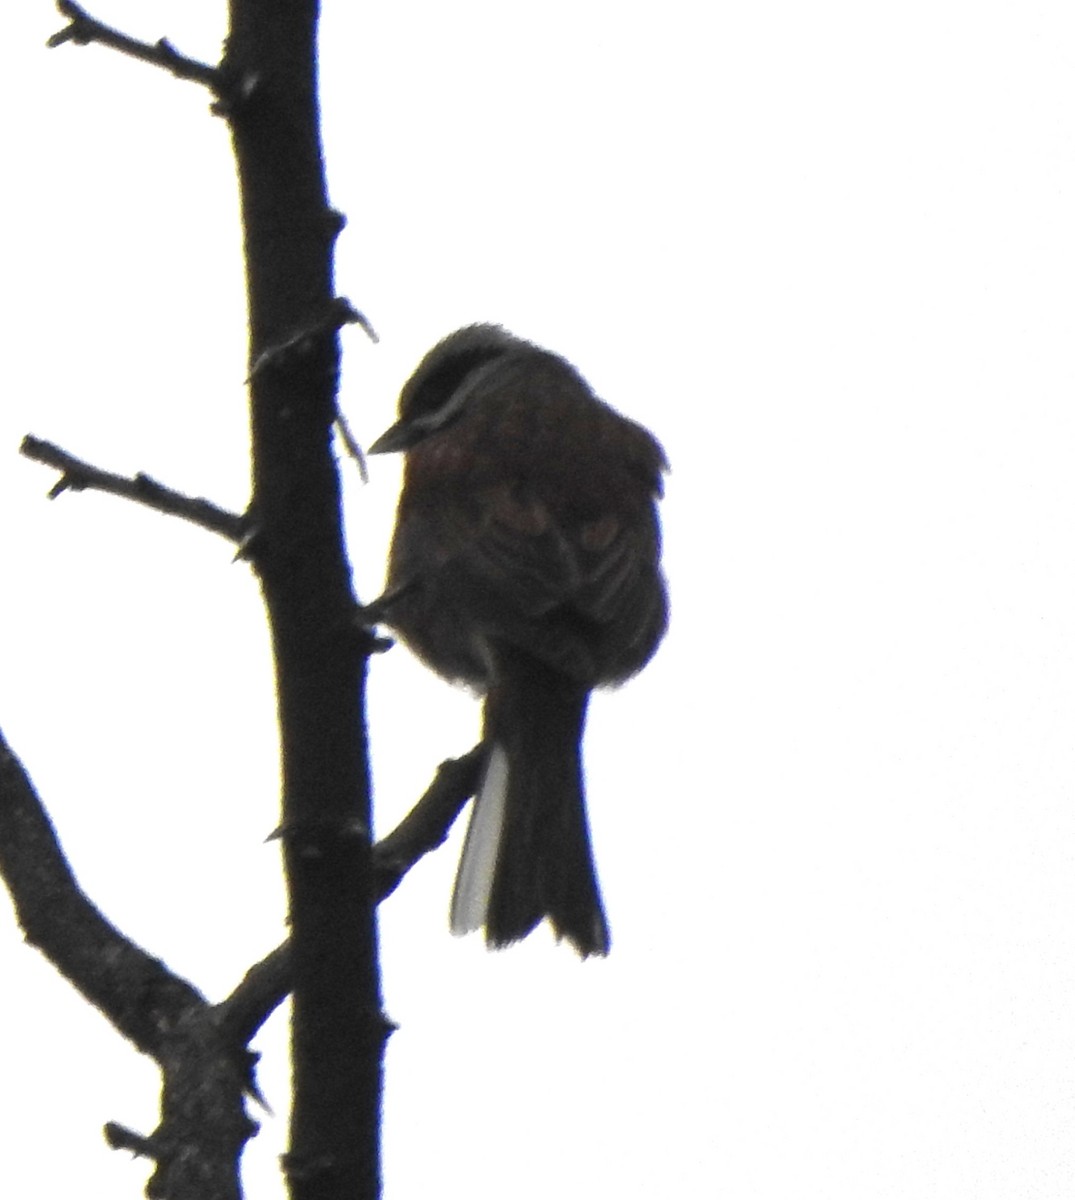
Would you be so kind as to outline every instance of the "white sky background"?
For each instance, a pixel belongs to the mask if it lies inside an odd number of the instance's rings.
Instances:
[[[674,625],[660,656],[637,682],[595,703],[586,745],[591,813],[615,944],[608,962],[581,964],[544,934],[500,956],[445,932],[458,841],[420,866],[383,910],[386,1007],[400,1026],[388,1056],[386,1197],[674,1196],[683,1200],[995,1200],[1067,1198],[1075,1188],[1075,137],[1075,22],[1066,3],[756,4],[356,4],[324,2],[324,116],[332,200],[351,220],[339,246],[338,285],[382,333],[380,348],[346,330],[343,406],[366,442],[390,422],[398,387],[430,343],[464,322],[493,319],[572,358],[604,397],[660,434],[674,466],[664,511]],[[84,885],[113,921],[217,998],[282,934],[277,848],[263,844],[278,807],[271,679],[260,599],[249,572],[212,536],[99,495],[44,499],[54,476],[15,453],[31,430],[113,470],[140,471],[238,509],[247,497],[243,295],[233,173],[226,133],[201,90],[98,48],[42,48],[62,21],[44,0],[23,0],[6,12],[0,80],[5,121],[5,397],[0,410],[0,507],[5,549],[0,628],[0,722],[38,784]],[[12,918],[0,913],[0,1113],[6,1181],[24,1198],[139,1195],[146,1168],[103,1147],[105,1120],[153,1128],[157,1077],[20,939]],[[372,695],[379,826],[390,828],[442,759],[473,744],[478,706],[395,652],[376,663]],[[220,4],[101,0],[91,10],[137,35],[215,60],[225,20]],[[347,510],[361,595],[379,587],[398,467],[377,459],[365,489],[348,472]],[[282,1020],[262,1037],[264,1090],[279,1110],[249,1151],[250,1196],[281,1195],[273,1161],[285,1138]]]

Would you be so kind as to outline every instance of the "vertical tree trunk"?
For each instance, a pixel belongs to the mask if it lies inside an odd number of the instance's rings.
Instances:
[[[262,582],[272,632],[281,734],[284,839],[294,973],[292,1027],[294,1098],[286,1171],[294,1200],[371,1200],[380,1193],[379,1142],[383,1047],[388,1028],[382,1013],[370,855],[371,824],[364,702],[365,646],[353,622],[354,602],[342,537],[339,482],[331,443],[339,368],[339,305],[335,299],[332,262],[340,218],[328,207],[319,128],[316,45],[318,5],[314,0],[231,0],[231,28],[223,67],[230,82],[228,108],[238,165],[249,299],[254,531],[250,551]]]

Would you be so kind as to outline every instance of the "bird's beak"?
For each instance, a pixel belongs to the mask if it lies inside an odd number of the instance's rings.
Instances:
[[[407,449],[419,439],[413,427],[402,421],[397,421],[370,445],[366,450],[367,454],[391,453]]]

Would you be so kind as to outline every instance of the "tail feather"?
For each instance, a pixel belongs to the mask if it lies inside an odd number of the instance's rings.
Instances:
[[[580,747],[589,692],[586,688],[517,651],[504,659],[485,706],[485,734],[492,750],[472,815],[453,896],[451,926],[456,934],[484,927],[488,944],[498,948],[525,937],[546,916],[557,936],[571,942],[582,956],[606,954],[611,943],[596,876],[585,808]]]
[[[451,931],[458,935],[476,931],[484,926],[497,864],[498,850],[503,829],[509,764],[502,747],[494,746],[489,757],[468,828],[452,899],[450,923]]]

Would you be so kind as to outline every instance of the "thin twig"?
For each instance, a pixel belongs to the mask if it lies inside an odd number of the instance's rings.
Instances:
[[[79,459],[52,443],[27,435],[21,444],[20,451],[25,457],[62,471],[61,477],[50,490],[49,497],[54,499],[65,491],[96,490],[130,500],[168,515],[179,517],[241,546],[250,532],[247,518],[221,508],[205,499],[190,497],[166,487],[143,473],[128,477],[105,471]]]
[[[441,763],[428,789],[398,826],[374,846],[375,875],[378,899],[383,900],[395,890],[404,876],[419,859],[444,843],[453,824],[466,802],[477,791],[486,757],[486,744],[480,743],[464,756]]]
[[[72,0],[57,0],[57,8],[70,22],[66,27],[50,37],[47,42],[48,47],[55,48],[69,41],[81,45],[97,42],[126,55],[166,70],[177,77],[196,81],[216,92],[221,91],[222,73],[214,67],[181,54],[163,37],[155,43],[142,42],[98,21]]]
[[[346,451],[356,465],[361,482],[364,486],[369,483],[369,477],[367,461],[363,449],[356,439],[344,414],[338,409],[336,419],[336,427]]]
[[[289,942],[284,942],[248,970],[241,981],[225,1000],[216,1005],[216,1017],[228,1040],[237,1045],[247,1045],[267,1018],[290,993],[292,978]]]

